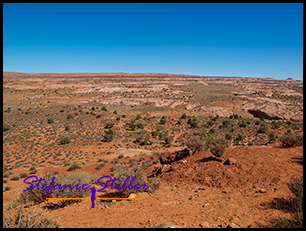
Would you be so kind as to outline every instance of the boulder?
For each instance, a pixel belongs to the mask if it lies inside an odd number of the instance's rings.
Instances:
[[[238,162],[233,158],[228,158],[224,163],[224,165],[234,165]]]
[[[180,160],[184,158],[189,155],[189,150],[187,149],[185,149],[183,150],[171,152],[168,152],[162,153],[160,157],[159,158],[161,164],[169,164],[175,161]]]

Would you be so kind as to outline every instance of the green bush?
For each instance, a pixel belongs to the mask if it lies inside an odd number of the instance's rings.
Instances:
[[[106,107],[102,107],[101,110],[103,111],[107,111]]]
[[[142,123],[139,123],[135,125],[140,129],[144,129],[144,125]]]
[[[258,133],[265,133],[266,131],[266,125],[265,124],[261,124],[261,126],[258,131]]]
[[[187,124],[190,124],[193,128],[197,128],[198,126],[199,121],[195,118],[189,118]]]
[[[232,138],[233,137],[229,134],[227,133],[226,132],[225,137],[227,140],[231,140]]]
[[[185,113],[181,116],[181,119],[185,119],[187,117]]]
[[[222,122],[223,127],[226,128],[227,128],[230,123],[230,121],[228,120],[226,120]]]
[[[69,131],[70,129],[71,128],[67,125],[65,128],[66,131]]]
[[[103,137],[102,141],[109,142],[113,140],[114,138],[114,133],[112,129],[108,129],[110,130],[105,130],[105,135]]]
[[[274,131],[269,131],[268,136],[270,141],[276,141],[276,132]]]
[[[10,130],[10,125],[4,124],[3,125],[3,131],[7,131]]]
[[[256,120],[255,123],[255,125],[258,125],[262,122],[260,120]]]
[[[67,117],[67,119],[72,119],[73,118],[72,114],[68,114]]]
[[[107,122],[105,126],[105,128],[108,128],[106,129],[111,128],[115,125],[114,124],[113,122]]]
[[[159,134],[159,131],[156,130],[151,132],[152,137],[156,138]]]
[[[166,117],[165,116],[161,116],[163,117],[161,118],[159,123],[161,124],[165,124],[166,122]]]
[[[60,139],[60,143],[61,145],[65,144],[69,144],[71,141],[69,137],[61,137]]]

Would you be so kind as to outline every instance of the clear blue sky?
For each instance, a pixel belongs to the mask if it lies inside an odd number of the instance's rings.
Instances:
[[[279,79],[285,79],[289,77],[298,80],[303,80],[303,4],[145,4],[17,4],[5,3],[3,7],[3,71],[9,71],[39,73],[78,73],[82,72],[99,73],[108,72],[188,74],[212,76],[273,77]]]

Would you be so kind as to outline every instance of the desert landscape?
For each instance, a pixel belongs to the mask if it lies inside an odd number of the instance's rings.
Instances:
[[[4,227],[19,217],[21,212],[35,217],[31,211],[44,213],[43,219],[33,223],[34,228],[40,221],[47,227],[72,228],[103,227],[117,227],[148,228],[167,222],[169,226],[186,228],[291,227],[303,227],[302,195],[303,175],[303,82],[291,79],[281,80],[272,78],[222,77],[152,73],[51,73],[47,74],[8,72],[3,72],[3,197]],[[100,176],[110,175],[121,179],[132,173],[142,182],[146,182],[151,190],[131,192],[107,189],[98,193],[97,197],[107,199],[105,204],[91,208],[91,203],[83,193],[80,200],[46,200],[41,190],[31,193],[23,193],[27,186],[23,181],[28,176],[46,177],[55,176],[59,182],[84,182],[99,188],[103,187],[96,183]]]

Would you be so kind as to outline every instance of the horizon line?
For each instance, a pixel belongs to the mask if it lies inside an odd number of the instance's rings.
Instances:
[[[180,75],[204,77],[216,77],[235,78],[271,78],[277,80],[281,80],[292,79],[296,81],[303,81],[303,80],[292,78],[294,77],[288,77],[283,79],[279,79],[275,77],[269,76],[262,77],[260,76],[243,76],[227,75],[206,75],[186,74],[175,74],[171,73],[153,72],[144,72],[140,73],[136,72],[137,73],[125,72],[28,72],[8,71],[3,71],[3,73],[8,72],[26,74],[156,74],[175,75]]]

